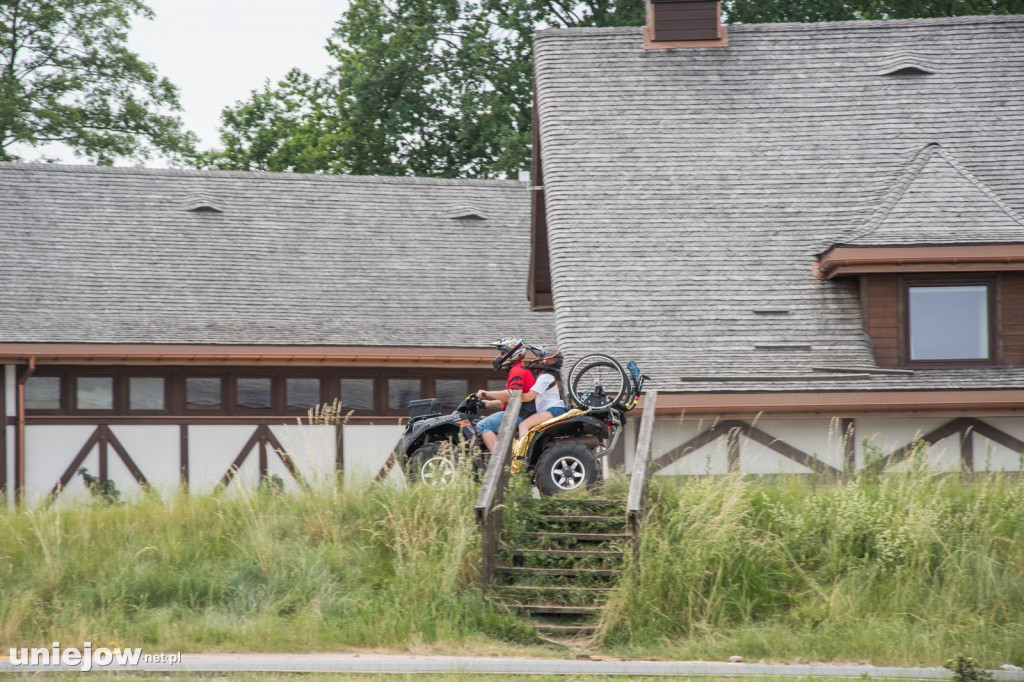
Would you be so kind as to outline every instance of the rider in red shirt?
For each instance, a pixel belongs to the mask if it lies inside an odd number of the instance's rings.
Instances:
[[[477,425],[477,431],[489,451],[493,451],[497,441],[497,433],[504,416],[504,410],[513,390],[522,391],[524,395],[530,391],[535,381],[534,375],[522,363],[527,348],[521,338],[507,337],[493,343],[499,349],[499,355],[491,362],[495,370],[508,368],[508,376],[506,382],[506,390],[500,391],[479,390],[476,395],[483,400],[486,407],[496,407],[500,405],[502,410],[483,419]],[[531,400],[523,403],[516,424],[535,412],[535,403]]]

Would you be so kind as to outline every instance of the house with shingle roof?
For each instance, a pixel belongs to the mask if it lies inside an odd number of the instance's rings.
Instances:
[[[554,310],[557,341],[569,356],[601,351],[638,362],[660,393],[654,467],[664,474],[720,472],[850,472],[877,458],[894,468],[923,440],[939,469],[1020,469],[1024,443],[1024,26],[1022,16],[721,26],[717,2],[652,0],[645,28],[544,30],[536,36],[532,249],[528,293],[533,310]]]
[[[0,223],[4,239],[0,335],[0,360],[5,390],[1,392],[0,490],[32,498],[83,484],[76,473],[80,466],[128,491],[138,483],[175,484],[180,480],[201,491],[237,477],[253,481],[273,473],[288,481],[337,473],[374,476],[396,440],[410,399],[438,397],[449,408],[475,389],[505,383],[490,367],[495,334],[521,334],[537,340],[554,338],[551,312],[532,312],[519,294],[526,280],[527,254],[495,250],[495,245],[529,237],[529,189],[521,182],[193,171],[0,163]],[[296,427],[310,407],[339,399],[348,418],[345,426]]]
[[[494,380],[487,342],[506,333],[556,340],[570,358],[597,351],[637,361],[660,393],[653,466],[660,474],[853,472],[874,459],[894,470],[924,441],[934,466],[951,470],[1021,470],[1024,432],[1024,16],[805,24],[721,25],[719,4],[708,0],[652,0],[645,28],[541,30],[535,42],[536,105],[531,183],[0,164],[0,214],[6,257],[2,276],[0,489],[29,498],[82,485],[74,473],[82,466],[128,490],[137,483],[186,483],[198,489],[276,474],[288,482],[338,474],[374,476],[387,455],[409,398],[437,397],[448,403]],[[311,406],[340,399],[347,425],[288,427]],[[621,465],[632,444],[629,432],[610,465]],[[495,247],[520,241],[530,252]],[[526,284],[528,302],[509,294]]]

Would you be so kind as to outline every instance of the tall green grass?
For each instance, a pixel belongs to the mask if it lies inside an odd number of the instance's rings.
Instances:
[[[86,504],[71,508],[8,512],[0,514],[0,640],[12,646],[46,646],[49,642],[116,641],[124,646],[153,646],[171,650],[332,650],[355,646],[413,649],[422,644],[441,643],[451,645],[528,639],[527,627],[482,599],[478,586],[479,540],[472,508],[478,491],[470,476],[461,476],[455,485],[440,491],[379,486],[361,490],[324,488],[294,495],[267,491],[206,496],[181,495],[165,501],[144,500],[122,505]]]
[[[36,648],[57,640],[67,647],[85,641],[170,651],[334,651],[356,647],[406,651],[560,653],[537,647],[531,628],[484,597],[478,586],[479,536],[472,514],[479,484],[465,474],[450,488],[326,486],[294,495],[269,490],[208,496],[182,494],[168,499],[0,512],[0,643]],[[598,645],[608,652],[633,656],[721,660],[737,654],[749,661],[844,661],[935,666],[961,651],[989,666],[1024,663],[1024,481],[1015,475],[983,475],[970,482],[916,470],[827,485],[803,477],[752,480],[737,476],[652,481],[639,570],[631,568],[609,603]],[[516,529],[515,506],[529,496],[521,484],[509,493],[509,527]],[[624,481],[616,478],[602,494],[623,493]]]
[[[868,476],[853,482],[817,486],[813,479],[793,477],[766,482],[735,476],[693,479],[680,486],[668,481],[652,481],[649,518],[641,546],[641,570],[634,570],[614,599],[605,620],[603,639],[615,649],[692,658],[722,658],[740,654],[747,660],[841,660],[893,664],[939,664],[955,652],[968,651],[988,665],[1024,662],[1024,483],[1017,475],[985,475],[967,484],[955,476],[929,473],[918,468],[903,474]]]

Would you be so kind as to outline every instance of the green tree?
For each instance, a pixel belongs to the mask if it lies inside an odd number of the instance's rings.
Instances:
[[[365,174],[477,177],[511,176],[528,167],[532,98],[532,43],[534,30],[544,27],[642,25],[644,0],[589,0],[585,3],[556,0],[353,0],[328,43],[328,52],[337,62],[325,77],[314,82],[294,72],[275,88],[267,87],[222,112],[222,150],[203,156],[202,165],[231,169],[291,170]]]
[[[221,115],[220,137],[223,149],[205,152],[197,157],[196,165],[234,170],[293,171],[300,172],[342,172],[334,164],[342,135],[338,119],[324,114],[322,104],[330,100],[320,91],[324,83],[294,68],[274,87],[267,81],[262,90],[252,92],[249,100],[224,109]]]
[[[58,142],[104,166],[119,158],[147,159],[158,151],[177,161],[188,158],[193,152],[197,137],[184,131],[180,119],[172,114],[180,109],[175,87],[125,46],[132,16],[152,17],[152,13],[141,0],[0,0],[0,160],[19,160],[13,151],[13,145],[39,146]]]

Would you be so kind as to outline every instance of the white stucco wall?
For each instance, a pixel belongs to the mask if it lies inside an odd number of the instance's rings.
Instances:
[[[973,434],[975,471],[1019,471],[1024,470],[1024,456],[1004,446],[978,434]],[[982,421],[1024,442],[1024,419],[1014,418],[989,418]]]
[[[363,485],[374,479],[385,463],[404,430],[404,426],[396,425],[347,425],[343,427],[344,459],[345,480],[354,484]],[[402,472],[395,466],[388,476],[388,481],[403,481]]]
[[[29,425],[26,430],[26,502],[37,503],[47,496],[96,429],[96,424],[79,425]],[[181,433],[178,425],[111,425],[110,430],[151,485],[159,492],[175,491],[180,481]],[[213,492],[257,429],[257,425],[189,425],[188,430],[189,485],[194,492],[206,493]],[[291,458],[304,481],[313,485],[333,485],[336,470],[337,430],[332,426],[275,425],[268,428]],[[353,485],[369,485],[383,466],[404,428],[396,425],[346,425],[343,429],[344,481]],[[125,498],[138,494],[141,488],[112,445],[108,445],[108,475]],[[229,485],[227,491],[244,489],[257,485],[259,480],[259,444],[255,443]],[[280,477],[288,490],[296,489],[298,485],[272,446],[267,444],[267,461],[270,472]],[[61,498],[70,501],[89,495],[81,478],[76,472],[62,492]],[[100,445],[94,444],[80,466],[98,477],[100,466]],[[8,429],[9,479],[13,482],[14,429]],[[405,480],[397,469],[388,477],[397,483]]]
[[[95,425],[47,425],[47,426],[26,426],[25,453],[25,501],[31,505],[36,504],[49,493],[58,482],[61,476],[95,430]],[[88,494],[80,476],[76,475],[68,483],[61,495],[62,499],[72,500],[83,497]],[[99,450],[95,446],[80,466],[87,468],[92,475],[99,475]]]
[[[747,423],[777,439],[839,470],[844,470],[844,443],[838,418],[762,419]],[[951,421],[953,417],[869,417],[855,419],[855,449],[856,469],[862,469],[869,456],[887,456]],[[655,473],[667,476],[721,474],[728,472],[727,439],[722,437],[687,453]],[[738,470],[749,474],[810,473],[810,469],[747,437],[740,436]],[[716,424],[716,419],[660,418],[656,422],[652,446],[652,457],[656,462],[662,456]],[[974,445],[974,471],[1021,471],[1024,459],[1020,454],[979,434],[972,433],[967,436]],[[926,450],[926,464],[933,471],[961,471],[962,434],[955,434],[939,441]],[[1024,441],[1024,417],[980,418],[984,423]],[[626,468],[630,469],[636,437],[631,428],[627,441]],[[913,464],[905,459],[888,467],[887,471],[902,471]]]
[[[38,504],[51,490],[96,429],[96,425],[29,425],[26,430],[26,501]],[[181,431],[177,425],[114,425],[109,428],[150,483],[159,491],[175,490],[179,483]],[[251,425],[192,425],[187,428],[190,489],[204,493],[213,491],[258,427]],[[313,484],[332,484],[336,474],[336,427],[276,425],[269,429],[289,454],[304,479]],[[357,425],[342,427],[345,485],[366,486],[377,476],[404,428],[399,425]],[[838,419],[760,419],[753,426],[775,438],[842,471],[845,457]],[[887,455],[948,422],[953,418],[869,418],[856,419],[856,467],[862,468],[869,452]],[[727,438],[719,438],[687,453],[655,473],[664,476],[719,474],[728,472]],[[810,473],[810,469],[743,435],[739,442],[739,471],[750,474]],[[652,452],[654,461],[717,423],[712,419],[659,418],[655,425]],[[972,433],[975,471],[1020,471],[1023,457],[1011,449],[977,433]],[[937,471],[960,471],[962,437],[956,433],[928,449],[927,464]],[[108,474],[126,498],[139,494],[140,488],[112,445],[108,447]],[[249,488],[259,481],[259,443],[250,447],[248,455],[229,486],[229,491]],[[991,427],[1024,441],[1024,416],[981,419]],[[298,486],[272,447],[267,447],[268,466],[291,490]],[[61,495],[63,501],[88,496],[80,475],[75,474]],[[637,425],[632,423],[623,436],[628,470],[635,447]],[[94,475],[99,475],[99,447],[97,443],[81,464]],[[14,428],[7,428],[9,482],[13,484]],[[394,467],[387,480],[400,485],[404,480],[402,472]],[[890,471],[903,470],[908,463],[891,465]]]

